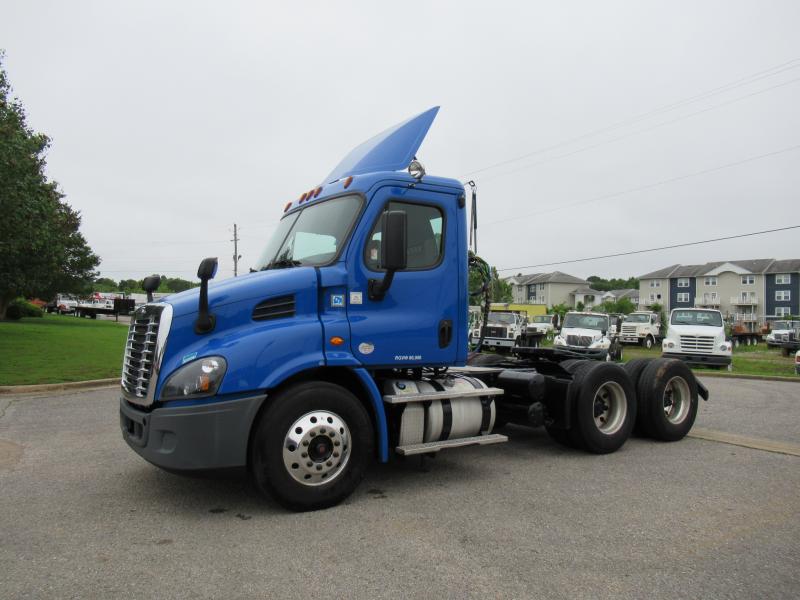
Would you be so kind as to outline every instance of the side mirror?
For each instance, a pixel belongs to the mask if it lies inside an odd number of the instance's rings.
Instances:
[[[152,303],[153,299],[153,293],[157,290],[161,283],[161,279],[159,275],[152,275],[143,279],[143,288],[147,295],[147,301]]]
[[[208,281],[213,278],[216,274],[218,266],[218,258],[205,258],[200,264],[197,273],[198,278],[201,280],[198,315],[194,325],[195,333],[200,334],[208,333],[214,329],[215,323],[215,316],[209,313],[208,300]]]
[[[407,215],[405,211],[389,211],[383,215],[381,230],[381,267],[386,270],[386,274],[382,280],[370,279],[368,293],[370,300],[382,300],[392,284],[394,273],[407,267]]]
[[[382,223],[381,234],[382,243],[381,246],[381,265],[387,272],[405,269],[407,265],[407,215],[405,211],[391,211],[386,213]]]

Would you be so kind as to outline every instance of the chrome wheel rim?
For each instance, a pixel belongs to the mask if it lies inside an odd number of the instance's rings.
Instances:
[[[677,376],[672,378],[667,383],[663,395],[663,408],[666,419],[672,424],[676,425],[682,423],[688,415],[691,404],[691,400],[689,386],[685,379]]]
[[[334,413],[327,411],[313,411],[302,416],[293,423],[285,436],[283,447],[283,460],[287,471],[294,480],[305,486],[317,486],[329,483],[338,477],[344,470],[351,452],[351,438],[349,429],[343,419]]]
[[[607,435],[612,435],[619,431],[625,421],[627,413],[627,402],[626,395],[622,387],[617,382],[609,381],[602,384],[595,394],[593,405],[595,425],[600,432]]]

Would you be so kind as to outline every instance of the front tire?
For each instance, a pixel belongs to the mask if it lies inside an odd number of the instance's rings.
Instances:
[[[655,342],[654,338],[649,335],[644,339],[643,343],[644,347],[649,350],[650,349],[654,346]]]
[[[373,428],[365,408],[353,394],[340,386],[325,382],[309,382],[292,386],[278,393],[268,408],[261,414],[254,433],[251,446],[251,470],[256,487],[264,494],[268,495],[290,510],[301,511],[321,509],[337,504],[349,496],[359,484],[373,455]]]

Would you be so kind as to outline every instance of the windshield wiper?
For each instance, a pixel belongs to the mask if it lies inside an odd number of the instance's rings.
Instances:
[[[260,270],[267,270],[275,268],[289,268],[302,265],[303,264],[299,261],[287,258],[281,258],[272,261]]]

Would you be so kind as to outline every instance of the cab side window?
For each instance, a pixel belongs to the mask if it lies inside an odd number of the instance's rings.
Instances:
[[[442,253],[442,242],[444,218],[441,210],[433,206],[392,201],[387,206],[383,212],[399,210],[405,211],[407,215],[407,237],[408,241],[407,264],[407,269],[423,269],[433,267],[439,263]],[[365,253],[366,266],[371,270],[380,270],[382,217],[377,222],[368,240]]]

